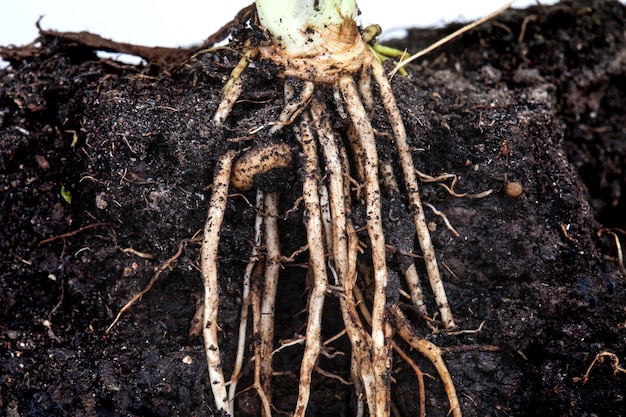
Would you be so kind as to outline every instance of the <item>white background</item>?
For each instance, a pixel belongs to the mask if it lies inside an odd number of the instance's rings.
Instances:
[[[11,4],[2,6],[0,16],[0,45],[23,45],[32,42],[37,36],[36,22],[42,15],[41,28],[62,31],[89,31],[120,42],[126,42],[150,46],[166,46],[171,47],[197,45],[231,19],[242,8],[253,0],[177,0],[163,1],[115,0],[99,1],[77,0],[0,0]],[[421,27],[439,25],[452,21],[465,21],[474,20],[500,8],[507,0],[358,0],[362,24],[379,23],[387,34],[401,36],[402,32],[392,30],[398,28],[416,26]],[[518,0],[514,7],[525,7],[536,2],[532,0]],[[557,0],[542,0],[541,4],[551,4]]]

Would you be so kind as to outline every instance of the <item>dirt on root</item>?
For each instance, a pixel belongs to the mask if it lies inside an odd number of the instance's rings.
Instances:
[[[251,142],[249,129],[276,119],[282,105],[282,87],[261,64],[247,71],[245,91],[223,129],[211,122],[224,83],[238,58],[233,51],[169,53],[138,67],[98,58],[95,51],[114,47],[55,32],[42,32],[38,47],[0,49],[12,66],[0,71],[0,177],[2,181],[0,243],[0,415],[13,416],[190,416],[215,416],[201,338],[187,334],[202,291],[196,237],[204,225],[215,159],[229,148],[245,149]],[[446,215],[458,237],[431,210],[426,208],[449,299],[460,329],[478,331],[455,334],[431,330],[422,319],[406,308],[416,329],[443,349],[465,416],[626,416],[626,373],[615,372],[608,357],[584,376],[597,354],[605,351],[626,362],[626,278],[619,267],[616,237],[626,242],[626,7],[615,1],[566,1],[553,6],[509,11],[431,54],[392,81],[419,171],[432,175],[455,174],[457,198],[437,183],[421,183],[422,199]],[[220,243],[220,332],[226,376],[232,371],[241,303],[241,278],[252,247],[255,190],[243,194],[232,188]],[[287,256],[306,243],[302,207],[296,203],[302,191],[299,162],[258,180],[260,189],[281,191],[281,249]],[[276,340],[287,340],[304,331],[307,284],[304,253],[282,271],[278,299]],[[308,416],[355,416],[354,388],[319,372],[314,379]],[[294,409],[301,346],[276,354],[273,403],[278,413]],[[393,402],[403,417],[419,412],[417,381],[409,365],[394,358]],[[384,202],[389,245],[398,248],[412,244],[413,225],[406,221],[403,203],[389,198]],[[447,416],[448,403],[434,368],[414,351],[410,356],[427,374],[427,416]],[[147,285],[156,270],[181,248],[182,252],[153,287],[107,335],[106,329],[125,302]],[[414,30],[396,45],[414,51],[457,28],[453,26],[440,30]],[[383,110],[372,113],[381,157],[396,160]],[[320,369],[349,380],[349,354],[320,359]],[[330,298],[324,318],[325,339],[343,329],[336,299]],[[238,415],[259,415],[259,405],[251,390],[237,396]],[[390,252],[390,267],[399,272],[407,260]],[[246,362],[241,388],[250,385],[253,362]],[[345,130],[347,121],[332,113],[336,130]],[[334,350],[349,353],[345,338],[331,345]],[[426,291],[428,310],[436,311],[430,292]],[[285,132],[278,139],[291,143],[295,140]],[[355,224],[364,221],[356,210]]]

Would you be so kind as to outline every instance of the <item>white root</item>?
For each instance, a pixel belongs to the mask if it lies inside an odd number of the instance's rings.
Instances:
[[[328,193],[328,187],[322,183],[319,188],[320,198],[320,203],[322,218],[325,239],[325,243],[326,251],[332,254],[334,250],[333,245],[333,221],[331,213],[330,201]],[[339,285],[337,279],[332,285]]]
[[[351,357],[351,376],[354,386],[355,391],[357,398],[357,408],[356,417],[363,417],[365,408],[364,401],[364,391],[360,376],[358,367],[359,361],[356,356],[356,351],[353,349]]]
[[[427,203],[423,204],[433,211],[434,215],[435,214],[441,218],[446,226],[452,233],[455,237],[459,238],[461,236],[458,232],[452,225],[445,214],[437,209],[431,204]]]
[[[265,240],[266,252],[263,291],[261,301],[261,316],[259,322],[259,331],[261,367],[261,381],[263,390],[269,399],[272,397],[271,380],[273,372],[272,362],[273,356],[274,324],[276,296],[278,285],[279,272],[281,267],[281,263],[280,242],[277,223],[278,211],[278,193],[270,193],[265,196]]]
[[[222,369],[218,337],[218,326],[217,319],[219,303],[218,266],[218,249],[220,230],[223,221],[228,195],[230,173],[235,155],[235,151],[229,151],[220,157],[216,168],[213,182],[212,193],[208,214],[204,229],[204,236],[201,251],[201,269],[204,286],[203,336],[208,367],[210,383],[217,408],[226,412],[230,410],[224,377]]]
[[[239,62],[231,72],[229,79],[225,85],[223,90],[222,99],[213,117],[213,120],[217,126],[221,126],[230,113],[235,103],[243,91],[243,80],[242,75],[249,63],[256,55],[257,51],[253,49],[248,49],[243,55]]]
[[[357,239],[353,229],[347,220],[349,208],[349,191],[348,182],[343,173],[345,168],[341,161],[340,155],[345,155],[345,149],[339,147],[340,141],[330,125],[326,107],[323,102],[313,99],[310,110],[324,155],[324,159],[329,177],[330,201],[330,207],[333,229],[329,244],[332,249],[332,259],[335,267],[331,264],[330,269],[339,285],[343,287],[344,293],[340,300],[340,306],[347,333],[352,346],[351,373],[357,395],[357,416],[362,416],[364,411],[363,396],[364,391],[370,408],[370,414],[375,416],[377,385],[376,381],[381,379],[376,376],[370,350],[371,338],[365,331],[356,311],[352,290],[354,286],[354,279],[348,278],[356,276],[356,249]]]
[[[300,112],[306,108],[306,103],[310,100],[314,90],[314,83],[309,81],[305,81],[303,88],[299,93],[299,97],[296,97],[297,92],[293,84],[293,79],[287,78],[284,84],[284,98],[285,104],[277,122],[275,122],[269,132],[271,136],[281,130],[284,126],[289,125],[293,122]]]
[[[418,273],[415,264],[411,262],[411,264],[404,274],[407,284],[409,291],[410,296],[413,303],[424,315],[428,316],[428,311],[424,301],[424,297]]]
[[[262,417],[272,417],[271,411],[270,398],[266,394],[263,387],[262,374],[262,367],[263,359],[261,356],[262,346],[262,342],[259,337],[255,337],[260,333],[261,309],[261,291],[260,287],[262,278],[262,272],[255,268],[253,271],[251,290],[251,300],[253,315],[254,343],[254,380],[253,387],[256,391],[262,406]]]
[[[427,307],[424,301],[424,296],[416,266],[413,261],[404,273],[404,274],[408,289],[409,289],[410,297],[414,305],[426,316],[428,315]],[[391,190],[395,194],[400,194],[400,189],[393,171],[392,162],[388,160],[380,164],[380,170],[383,183],[387,189]]]
[[[346,207],[346,202],[344,178],[338,145],[338,139],[331,127],[328,119],[326,106],[318,100],[314,100],[311,105],[310,111],[311,115],[321,148],[323,152],[327,171],[329,175],[330,201],[330,209],[333,229],[328,247],[332,249],[334,264],[340,277],[347,272],[348,252],[347,254]]]
[[[381,194],[378,179],[378,160],[374,132],[362,103],[359,97],[356,85],[351,75],[344,75],[339,78],[339,86],[362,147],[364,156],[364,169],[366,188],[366,206],[368,234],[370,238],[374,271],[374,291],[372,311],[372,357],[374,372],[376,376],[376,398],[375,409],[370,411],[372,415],[379,416],[388,415],[390,404],[390,391],[389,378],[391,370],[391,358],[389,348],[391,337],[391,328],[385,316],[386,304],[387,269],[386,262],[386,250],[382,225],[381,212]]]
[[[319,176],[316,141],[310,126],[310,119],[307,113],[304,113],[296,134],[300,139],[304,156],[304,171],[303,195],[306,212],[305,221],[309,251],[309,263],[314,282],[309,298],[305,348],[301,365],[298,397],[294,417],[304,417],[310,396],[311,376],[316,364],[321,347],[321,330],[322,314],[327,286],[327,273],[325,263],[324,238],[319,195]]]
[[[340,278],[344,291],[344,296],[339,298],[345,327],[351,343],[354,362],[351,366],[352,374],[356,373],[358,377],[355,381],[360,381],[361,388],[356,392],[359,397],[359,407],[363,407],[361,396],[364,391],[367,405],[370,405],[370,416],[374,413],[376,401],[376,392],[378,376],[374,372],[373,362],[370,349],[371,343],[371,337],[366,331],[357,311],[354,292],[356,288],[357,266],[357,250],[359,242],[352,224],[348,222],[347,228],[348,238],[348,270],[345,276]]]
[[[381,179],[385,188],[391,191],[391,195],[400,195],[400,189],[394,174],[392,164],[390,160],[385,161],[381,161],[379,168]]]
[[[408,144],[405,128],[400,116],[391,87],[380,62],[373,60],[372,65],[373,77],[379,85],[381,100],[388,114],[396,145],[405,181],[405,186],[409,199],[419,242],[421,247],[431,287],[445,328],[452,330],[455,326],[453,316],[447,298],[439,270],[436,257],[425,218],[415,174],[415,168]]]
[[[373,110],[374,102],[374,96],[372,92],[371,83],[371,71],[367,68],[362,68],[359,79],[359,90],[361,94],[365,108],[369,111]]]
[[[413,369],[418,379],[420,404],[420,417],[425,417],[425,394],[423,374],[417,366],[400,347],[396,343],[392,341],[392,347]],[[354,291],[361,313],[367,322],[371,323],[371,315],[365,304],[365,301],[362,293],[359,287],[355,287]],[[400,414],[394,411],[395,416]]]
[[[242,304],[238,337],[237,353],[233,371],[229,382],[228,393],[230,411],[230,415],[234,417],[234,399],[237,391],[237,387],[243,365],[243,361],[246,347],[246,335],[247,331],[250,302],[250,280],[254,269],[259,260],[258,255],[258,248],[261,244],[262,240],[262,235],[263,215],[259,214],[263,212],[263,201],[264,197],[263,192],[259,190],[256,194],[256,209],[258,214],[255,219],[255,241],[251,256],[244,274],[242,288]]]

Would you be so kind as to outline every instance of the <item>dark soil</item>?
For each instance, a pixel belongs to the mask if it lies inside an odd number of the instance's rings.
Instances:
[[[0,415],[12,416],[210,416],[213,406],[201,339],[187,334],[202,291],[195,236],[204,225],[215,159],[228,147],[248,147],[248,142],[227,140],[246,136],[248,129],[274,119],[282,106],[282,87],[262,65],[246,72],[247,89],[223,130],[211,123],[223,84],[238,56],[226,49],[182,61],[179,54],[152,57],[146,66],[131,66],[96,58],[96,49],[116,49],[82,37],[42,31],[39,47],[0,50],[13,66],[0,72],[0,176],[2,183],[0,241]],[[444,212],[461,235],[457,239],[430,210],[426,215],[438,225],[433,237],[452,308],[461,329],[476,329],[484,322],[481,332],[453,335],[432,332],[418,316],[411,317],[421,333],[443,349],[466,416],[626,416],[626,373],[614,373],[609,360],[593,367],[585,384],[582,379],[597,353],[609,352],[626,362],[626,278],[619,269],[615,239],[602,228],[613,230],[626,245],[626,7],[614,1],[567,1],[551,7],[508,12],[422,59],[407,76],[392,79],[420,171],[432,174],[458,174],[457,192],[494,191],[483,199],[453,197],[437,184],[422,184],[422,199]],[[230,198],[221,240],[221,336],[226,375],[232,368],[241,298],[241,278],[253,237],[253,191]],[[307,290],[306,271],[301,266],[287,265],[282,274],[277,315],[277,341],[303,331]],[[355,415],[353,388],[316,374],[308,416]],[[278,411],[291,410],[295,402],[300,347],[277,354],[274,405]],[[403,416],[418,415],[417,383],[410,367],[396,359],[392,398]],[[297,165],[259,182],[262,189],[283,189],[282,210],[287,213],[301,192]],[[176,253],[181,242],[186,242],[182,254],[155,285],[108,334],[104,332],[122,306],[152,279],[156,269]],[[305,243],[301,206],[280,221],[282,250],[287,255]],[[427,379],[427,415],[446,416],[449,406],[438,379]],[[413,52],[456,27],[439,30],[415,30],[400,44]],[[325,338],[336,334],[342,326],[335,301],[331,299],[324,319]],[[349,379],[348,358],[322,359],[320,368]],[[250,390],[238,396],[239,415],[258,415],[258,405]],[[402,222],[390,218],[386,226],[392,243],[401,245]],[[506,194],[506,182],[520,184],[524,191],[517,198]],[[425,372],[436,375],[430,364],[413,351],[412,356]],[[394,159],[393,149],[382,135],[379,153]],[[387,130],[382,111],[372,116],[379,131]],[[248,362],[241,388],[249,385],[253,364]],[[347,352],[345,339],[332,346]],[[338,117],[337,129],[346,128]]]

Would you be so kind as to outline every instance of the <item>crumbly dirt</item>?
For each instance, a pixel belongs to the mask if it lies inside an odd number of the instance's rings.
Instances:
[[[215,159],[229,147],[246,149],[249,129],[276,119],[282,104],[282,87],[261,64],[245,74],[247,89],[222,130],[210,121],[220,99],[221,88],[238,56],[226,49],[179,60],[155,59],[139,67],[96,58],[97,42],[82,42],[80,37],[47,32],[40,37],[40,47],[0,50],[13,67],[0,71],[0,177],[2,181],[0,241],[0,416],[212,416],[214,412],[201,339],[188,333],[202,291],[196,237],[204,225]],[[456,192],[473,194],[494,190],[486,198],[454,197],[438,184],[422,183],[422,199],[444,213],[459,234],[458,238],[427,208],[427,218],[437,226],[432,235],[451,305],[460,328],[481,331],[458,334],[432,331],[418,315],[406,312],[423,335],[442,348],[466,416],[626,416],[626,373],[614,373],[609,360],[593,367],[585,384],[582,379],[597,353],[609,352],[626,362],[626,277],[619,271],[617,246],[608,228],[623,241],[626,228],[626,7],[613,1],[567,1],[551,7],[508,12],[429,55],[393,81],[418,170],[432,175],[456,173]],[[254,193],[232,190],[220,243],[221,267],[220,328],[226,375],[232,369],[241,299],[241,279],[253,240]],[[281,248],[287,256],[305,243],[298,162],[291,167],[258,179],[263,190],[282,190]],[[305,254],[282,271],[278,300],[276,341],[290,339],[304,330],[307,288]],[[356,413],[353,389],[318,373],[313,382],[309,416],[351,416]],[[277,354],[274,402],[277,413],[294,408],[301,346]],[[402,416],[418,414],[417,382],[410,367],[397,358],[394,363],[393,401]],[[400,249],[413,244],[402,203],[390,197],[385,202],[389,243]],[[182,253],[154,286],[107,335],[106,329],[125,302],[149,283],[158,268],[176,253],[183,241]],[[427,416],[446,416],[449,407],[439,380],[427,378]],[[414,51],[455,28],[414,31],[397,45]],[[380,156],[396,159],[382,110],[371,115],[378,131]],[[320,368],[349,380],[349,355],[320,359]],[[324,338],[342,330],[336,299],[331,298],[324,316]],[[259,415],[259,405],[250,390],[237,397],[239,415]],[[426,373],[437,375],[430,364],[413,351],[412,357]],[[390,266],[398,272],[407,260],[390,252]],[[241,387],[250,384],[253,364],[247,361]],[[335,350],[349,352],[345,338],[331,345]],[[522,186],[521,196],[511,196],[506,184]],[[333,114],[336,130],[346,130],[346,121]],[[358,210],[354,214],[355,225],[364,220]],[[427,290],[427,305],[436,310]],[[288,133],[278,139],[293,142]]]

